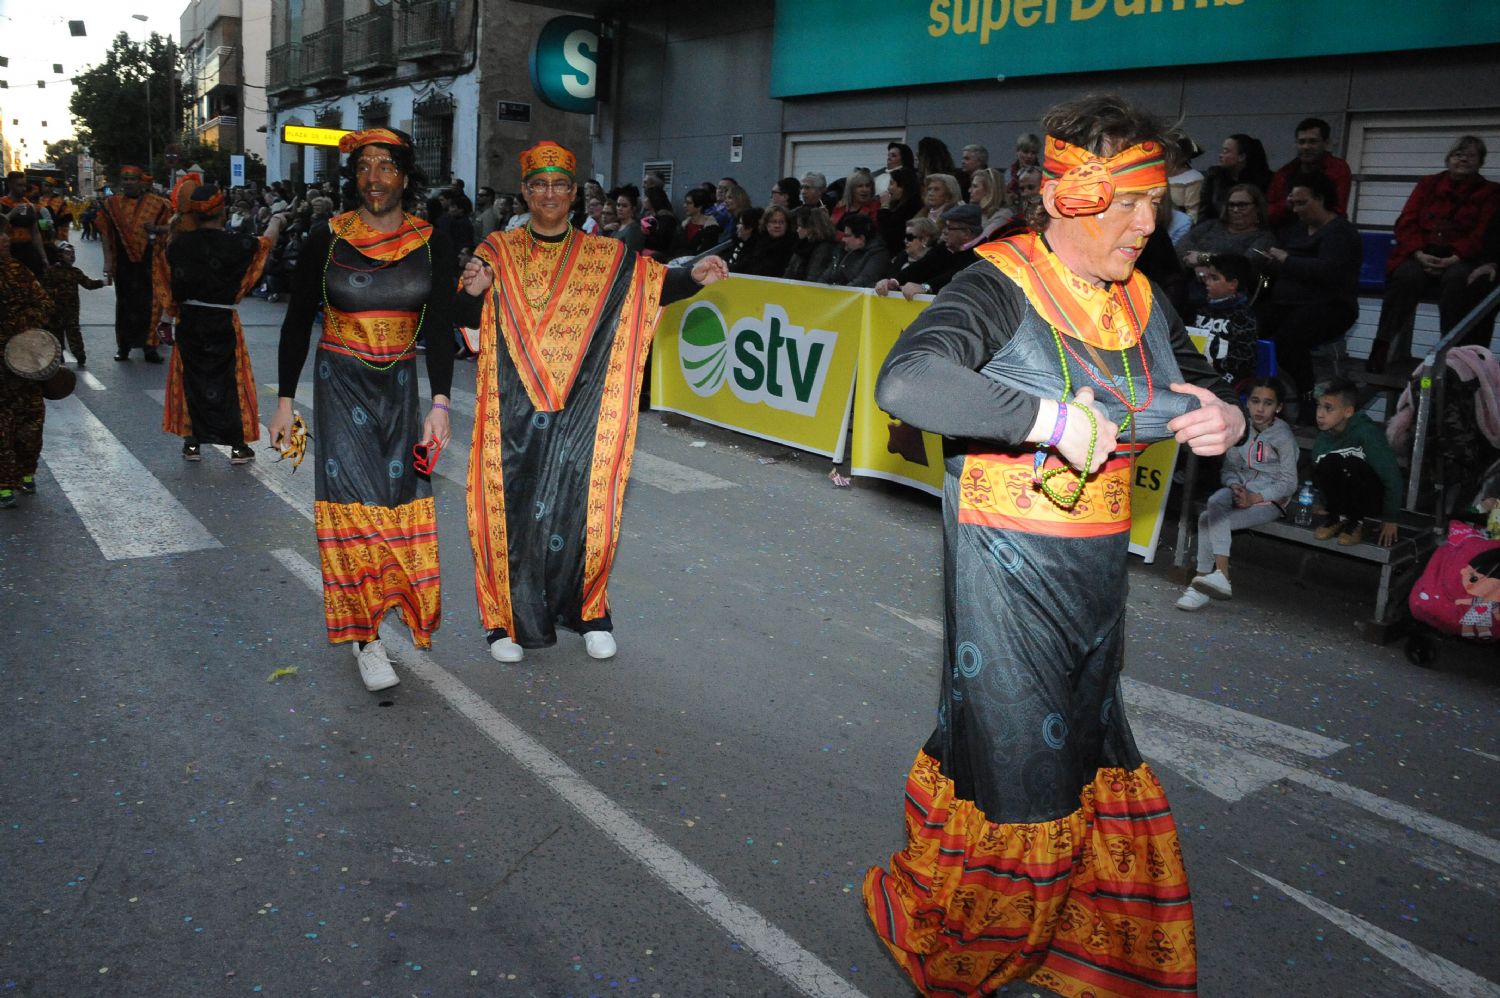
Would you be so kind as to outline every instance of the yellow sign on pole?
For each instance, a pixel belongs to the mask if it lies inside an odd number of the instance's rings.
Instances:
[[[875,400],[876,377],[885,359],[901,333],[929,303],[927,297],[912,302],[900,297],[873,296],[867,299],[868,312],[861,344],[854,410],[851,474],[901,483],[937,495],[942,495],[944,470],[942,438],[903,423],[881,410]]]
[[[289,144],[295,144],[336,147],[344,135],[350,134],[349,130],[295,125],[282,125],[282,142]]]

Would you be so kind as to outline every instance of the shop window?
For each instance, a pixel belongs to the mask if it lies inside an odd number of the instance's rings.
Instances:
[[[324,181],[333,180],[337,177],[340,163],[338,147],[321,147],[317,148],[315,163],[315,181]],[[344,129],[342,109],[334,109],[318,115],[315,122],[318,128]]]
[[[453,129],[456,101],[450,95],[438,94],[416,103],[413,108],[414,118],[414,139],[416,162],[434,187],[448,184],[452,176],[452,159]]]

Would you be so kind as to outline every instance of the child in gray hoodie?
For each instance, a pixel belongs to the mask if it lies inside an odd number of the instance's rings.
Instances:
[[[1214,599],[1228,599],[1233,595],[1228,573],[1231,532],[1278,519],[1297,488],[1298,446],[1290,426],[1278,416],[1282,408],[1282,386],[1276,378],[1263,378],[1252,382],[1247,404],[1251,424],[1245,442],[1225,452],[1221,477],[1223,487],[1209,497],[1205,510],[1200,516],[1197,544],[1197,575],[1175,605],[1185,611],[1197,611]]]

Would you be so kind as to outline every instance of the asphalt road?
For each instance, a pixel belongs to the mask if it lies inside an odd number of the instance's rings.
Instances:
[[[239,469],[213,448],[191,466],[160,428],[163,367],[112,362],[112,291],[83,292],[90,365],[74,399],[50,407],[39,494],[0,514],[0,674],[10,706],[0,751],[1,993],[47,996],[128,995],[906,996],[912,993],[867,926],[858,890],[864,871],[901,847],[903,775],[932,724],[940,659],[939,513],[930,499],[881,484],[833,489],[823,460],[732,434],[644,413],[612,594],[620,656],[598,664],[572,635],[510,667],[489,661],[477,620],[462,493],[463,446],[445,451],[435,480],[444,574],[444,625],[426,655],[392,638],[403,683],[381,695],[363,690],[351,654],[324,641],[310,513],[314,454],[296,475],[269,453]],[[1168,785],[1195,894],[1202,994],[1500,995],[1500,951],[1485,925],[1500,912],[1500,672],[1492,649],[1447,645],[1434,671],[1359,640],[1353,623],[1368,610],[1370,578],[1315,573],[1298,583],[1272,541],[1237,549],[1236,599],[1191,616],[1176,610],[1164,565],[1134,565],[1127,701],[1142,749]],[[274,400],[276,330],[284,307],[251,300],[242,308],[266,416]],[[472,365],[459,364],[455,440],[471,432]],[[81,266],[98,275],[98,244],[82,244]]]

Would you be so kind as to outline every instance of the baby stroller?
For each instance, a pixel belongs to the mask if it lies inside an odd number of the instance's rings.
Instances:
[[[1434,662],[1438,635],[1452,635],[1466,640],[1494,642],[1500,633],[1500,460],[1485,470],[1484,480],[1470,510],[1456,514],[1450,522],[1446,542],[1434,552],[1412,588],[1407,604],[1414,622],[1405,645],[1406,656],[1414,664],[1427,667]]]

